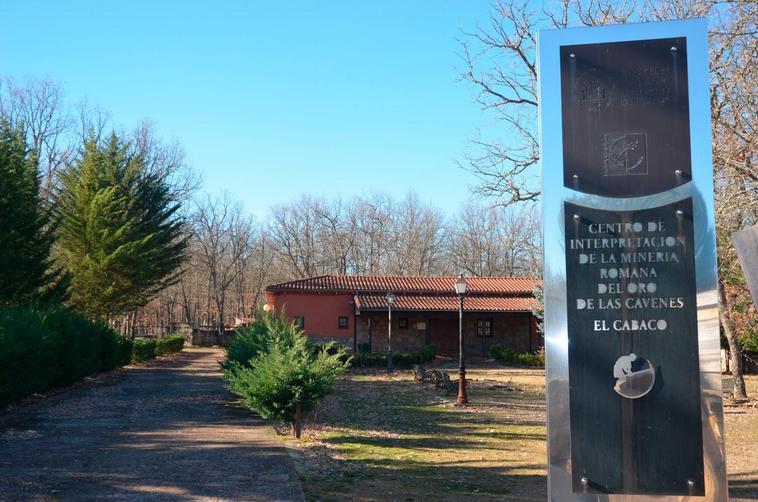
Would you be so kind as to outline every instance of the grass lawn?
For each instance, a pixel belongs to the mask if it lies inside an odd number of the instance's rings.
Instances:
[[[413,381],[409,371],[402,370],[391,376],[381,371],[353,372],[339,383],[337,391],[324,401],[307,424],[302,443],[304,488],[308,500],[380,500],[421,501],[496,500],[543,501],[546,497],[546,443],[544,393],[544,370],[507,368],[490,362],[479,362],[468,373],[470,406],[462,408],[452,406],[455,397]],[[756,500],[758,491],[758,401],[746,405],[725,408],[729,475],[733,500]],[[758,377],[750,376],[748,382],[750,395],[758,397]],[[457,371],[451,361],[442,366],[453,375]]]

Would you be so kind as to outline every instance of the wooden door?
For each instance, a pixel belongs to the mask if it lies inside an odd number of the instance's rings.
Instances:
[[[435,347],[438,355],[447,356],[456,356],[458,353],[458,320],[454,318],[444,318],[442,319],[431,319],[429,322],[429,330],[427,336],[427,344]]]

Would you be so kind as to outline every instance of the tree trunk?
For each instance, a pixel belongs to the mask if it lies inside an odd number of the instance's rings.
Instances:
[[[217,308],[219,317],[218,322],[218,326],[216,332],[217,345],[221,345],[224,332],[224,326],[225,304],[225,298],[221,297],[216,299]]]
[[[721,301],[719,307],[719,313],[721,321],[728,344],[730,356],[730,367],[733,379],[733,396],[735,400],[743,400],[747,399],[746,389],[743,375],[742,352],[736,337],[729,313],[726,295],[722,286],[720,286],[720,291]]]
[[[129,335],[130,339],[134,340],[136,337],[136,322],[137,312],[135,311],[129,315]]]
[[[294,421],[293,422],[293,432],[296,438],[301,438],[302,420],[302,410],[301,401],[297,401],[296,404]]]

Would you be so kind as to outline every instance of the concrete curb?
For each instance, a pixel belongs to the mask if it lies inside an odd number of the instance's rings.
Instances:
[[[305,498],[301,480],[302,477],[305,473],[305,468],[302,453],[297,440],[282,440],[283,446],[290,460],[291,473],[294,480],[292,484],[292,492],[293,500],[299,502],[305,502]]]

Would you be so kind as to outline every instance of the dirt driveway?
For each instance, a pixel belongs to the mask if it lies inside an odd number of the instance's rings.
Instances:
[[[56,395],[20,407],[0,415],[0,500],[233,500],[302,501],[302,490],[289,457],[269,426],[232,404],[232,397],[224,388],[218,364],[225,354],[219,349],[188,349],[173,357],[99,376]]]

